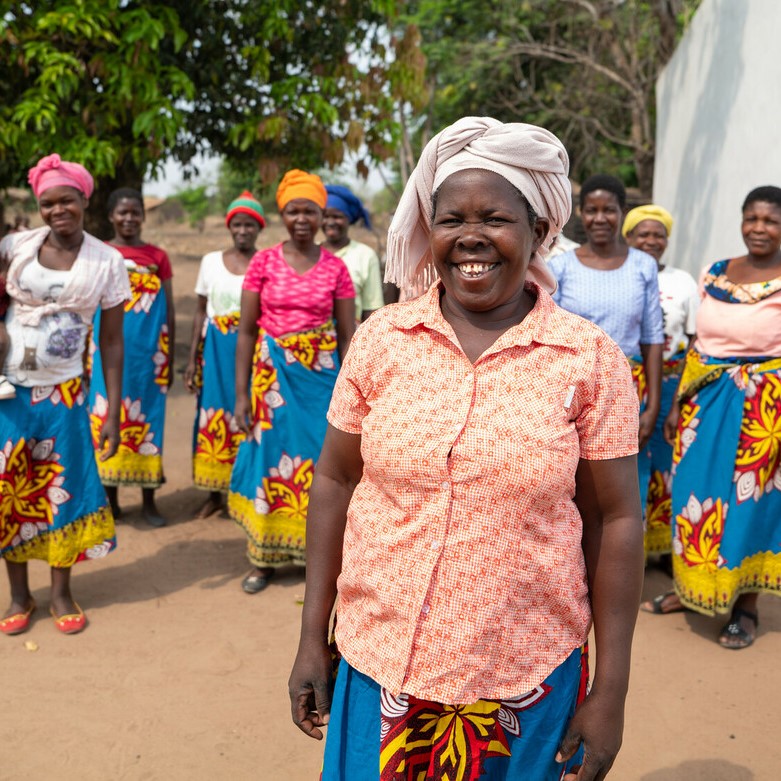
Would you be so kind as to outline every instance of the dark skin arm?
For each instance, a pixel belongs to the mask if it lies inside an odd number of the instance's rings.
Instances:
[[[236,394],[235,419],[239,429],[249,435],[250,428],[251,408],[248,391],[253,357],[259,329],[257,323],[260,313],[260,301],[258,292],[242,290],[239,328],[238,329],[235,371]]]
[[[355,303],[354,298],[346,298],[344,299],[335,299],[334,304],[334,317],[336,318],[337,342],[340,359],[343,361],[346,355],[351,340],[355,331]]]
[[[101,429],[98,447],[101,461],[105,461],[117,453],[120,442],[120,419],[124,347],[123,334],[124,303],[101,311],[99,342],[108,403],[108,412],[106,420]]]
[[[203,325],[206,319],[207,297],[198,294],[196,308],[193,318],[191,338],[188,363],[184,375],[184,383],[189,392],[194,393],[196,390],[194,383],[196,371],[196,363],[198,351],[202,340]]]
[[[583,519],[583,547],[593,616],[597,663],[591,691],[578,708],[561,743],[558,760],[565,761],[573,755],[580,744],[584,744],[584,761],[579,770],[564,777],[564,781],[602,781],[608,774],[622,742],[625,697],[628,689],[632,637],[641,594],[644,558],[642,525],[637,474],[636,455],[604,461],[580,461],[576,477],[576,503]]]
[[[645,447],[653,431],[660,411],[661,397],[663,344],[642,344],[640,345],[647,385],[647,398],[646,407],[639,417],[639,429],[638,442],[641,450]]]
[[[342,550],[348,505],[363,472],[360,435],[348,434],[329,425],[311,489],[307,522],[307,549],[306,590],[298,652],[288,683],[293,722],[307,735],[318,740],[323,738],[322,727],[328,723],[331,701],[331,660],[328,644],[329,623],[337,593],[336,583],[342,567]]]
[[[161,282],[162,289],[166,299],[167,311],[167,320],[169,343],[171,365],[173,365],[173,355],[175,343],[175,327],[176,323],[173,291],[171,278]],[[173,383],[174,377],[174,372],[169,370],[168,387],[170,388]]]

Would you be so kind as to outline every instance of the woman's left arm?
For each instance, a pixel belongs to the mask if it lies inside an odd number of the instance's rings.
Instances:
[[[639,266],[644,292],[644,301],[640,334],[640,346],[647,385],[646,409],[640,414],[638,440],[640,451],[644,448],[653,431],[661,406],[662,361],[665,338],[664,320],[659,287],[659,276],[656,261],[646,253],[638,253],[642,261]]]
[[[170,277],[161,283],[166,301],[167,311],[167,321],[169,345],[169,367],[168,388],[173,384],[174,376],[173,364],[175,344],[175,328],[176,324],[175,309],[172,285],[172,281]]]
[[[573,755],[580,744],[584,744],[584,760],[579,772],[565,775],[565,781],[600,781],[605,778],[621,746],[624,715],[624,705],[628,687],[632,637],[641,595],[644,555],[636,455],[607,460],[581,460],[577,471],[575,500],[583,520],[583,547],[593,616],[597,662],[591,691],[576,711],[560,747],[560,761],[564,761]]]
[[[639,418],[639,424],[638,443],[641,450],[645,447],[653,431],[660,411],[661,399],[663,344],[641,344],[640,346],[647,386],[647,393],[646,406]]]
[[[343,362],[355,331],[355,299],[351,297],[349,298],[336,298],[334,301],[334,315],[336,319],[337,342],[340,358]]]
[[[116,453],[120,443],[120,419],[123,364],[123,328],[124,302],[101,311],[99,343],[108,402],[108,411],[106,419],[101,429],[98,448],[101,462],[107,460]]]

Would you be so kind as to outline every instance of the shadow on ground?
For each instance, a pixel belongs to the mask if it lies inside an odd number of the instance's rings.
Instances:
[[[638,781],[755,781],[756,777],[752,771],[743,766],[739,766],[725,760],[710,759],[706,760],[688,760],[673,768],[665,768],[643,775]]]

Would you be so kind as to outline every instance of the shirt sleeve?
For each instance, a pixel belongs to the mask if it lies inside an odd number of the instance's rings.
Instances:
[[[199,269],[198,275],[194,289],[196,294],[208,298],[210,288],[209,275],[209,268],[211,265],[211,253],[202,258]]]
[[[261,253],[257,253],[251,260],[244,277],[242,285],[242,289],[260,294],[262,287],[262,275],[264,264],[264,257]]]
[[[652,265],[646,263],[647,269],[644,269],[643,277],[645,285],[644,308],[641,327],[640,344],[664,344],[665,340],[663,314],[661,306],[658,278],[658,273],[655,260],[649,256],[645,256]]]
[[[10,255],[13,248],[13,238],[14,234],[9,234],[0,240],[0,254]]]
[[[123,258],[120,253],[115,251],[111,255],[109,262],[109,268],[106,283],[100,301],[100,305],[101,309],[109,309],[119,305],[131,298],[131,293],[127,269]]]
[[[561,292],[562,280],[564,276],[564,269],[563,258],[568,253],[560,253],[547,261],[547,265],[548,269],[556,279],[557,285],[556,289],[552,295],[554,302],[560,305],[561,299]]]
[[[689,336],[696,334],[696,318],[700,303],[700,292],[697,284],[691,276],[687,275],[688,279],[688,295],[686,303],[686,318],[684,327],[685,333]]]
[[[362,311],[372,311],[381,308],[384,304],[380,266],[380,262],[376,253],[370,247],[367,253],[367,269],[366,278],[361,293],[361,307]]]
[[[337,258],[340,267],[337,274],[334,296],[335,299],[347,299],[355,297],[355,289],[346,266],[342,260]]]
[[[345,359],[338,374],[327,415],[328,422],[336,428],[347,433],[358,434],[362,433],[362,421],[369,411],[367,400],[369,380],[368,361],[371,355],[370,347],[373,343],[371,334],[373,317],[359,326],[351,342]]]
[[[172,279],[173,274],[172,267],[169,256],[167,254],[164,250],[158,248],[159,250],[157,261],[158,267],[157,274],[162,283],[163,282]]]
[[[639,404],[628,361],[619,348],[606,334],[602,333],[596,339],[596,356],[593,371],[594,382],[590,389],[589,397],[582,405],[575,422],[580,442],[581,457],[588,460],[606,460],[636,454],[638,449]]]

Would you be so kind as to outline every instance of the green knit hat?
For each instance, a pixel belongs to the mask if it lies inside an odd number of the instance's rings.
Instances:
[[[260,202],[256,200],[248,190],[245,190],[239,197],[230,203],[226,216],[226,227],[229,224],[231,219],[237,214],[245,214],[255,219],[260,223],[261,229],[265,227],[266,223],[263,208]]]

